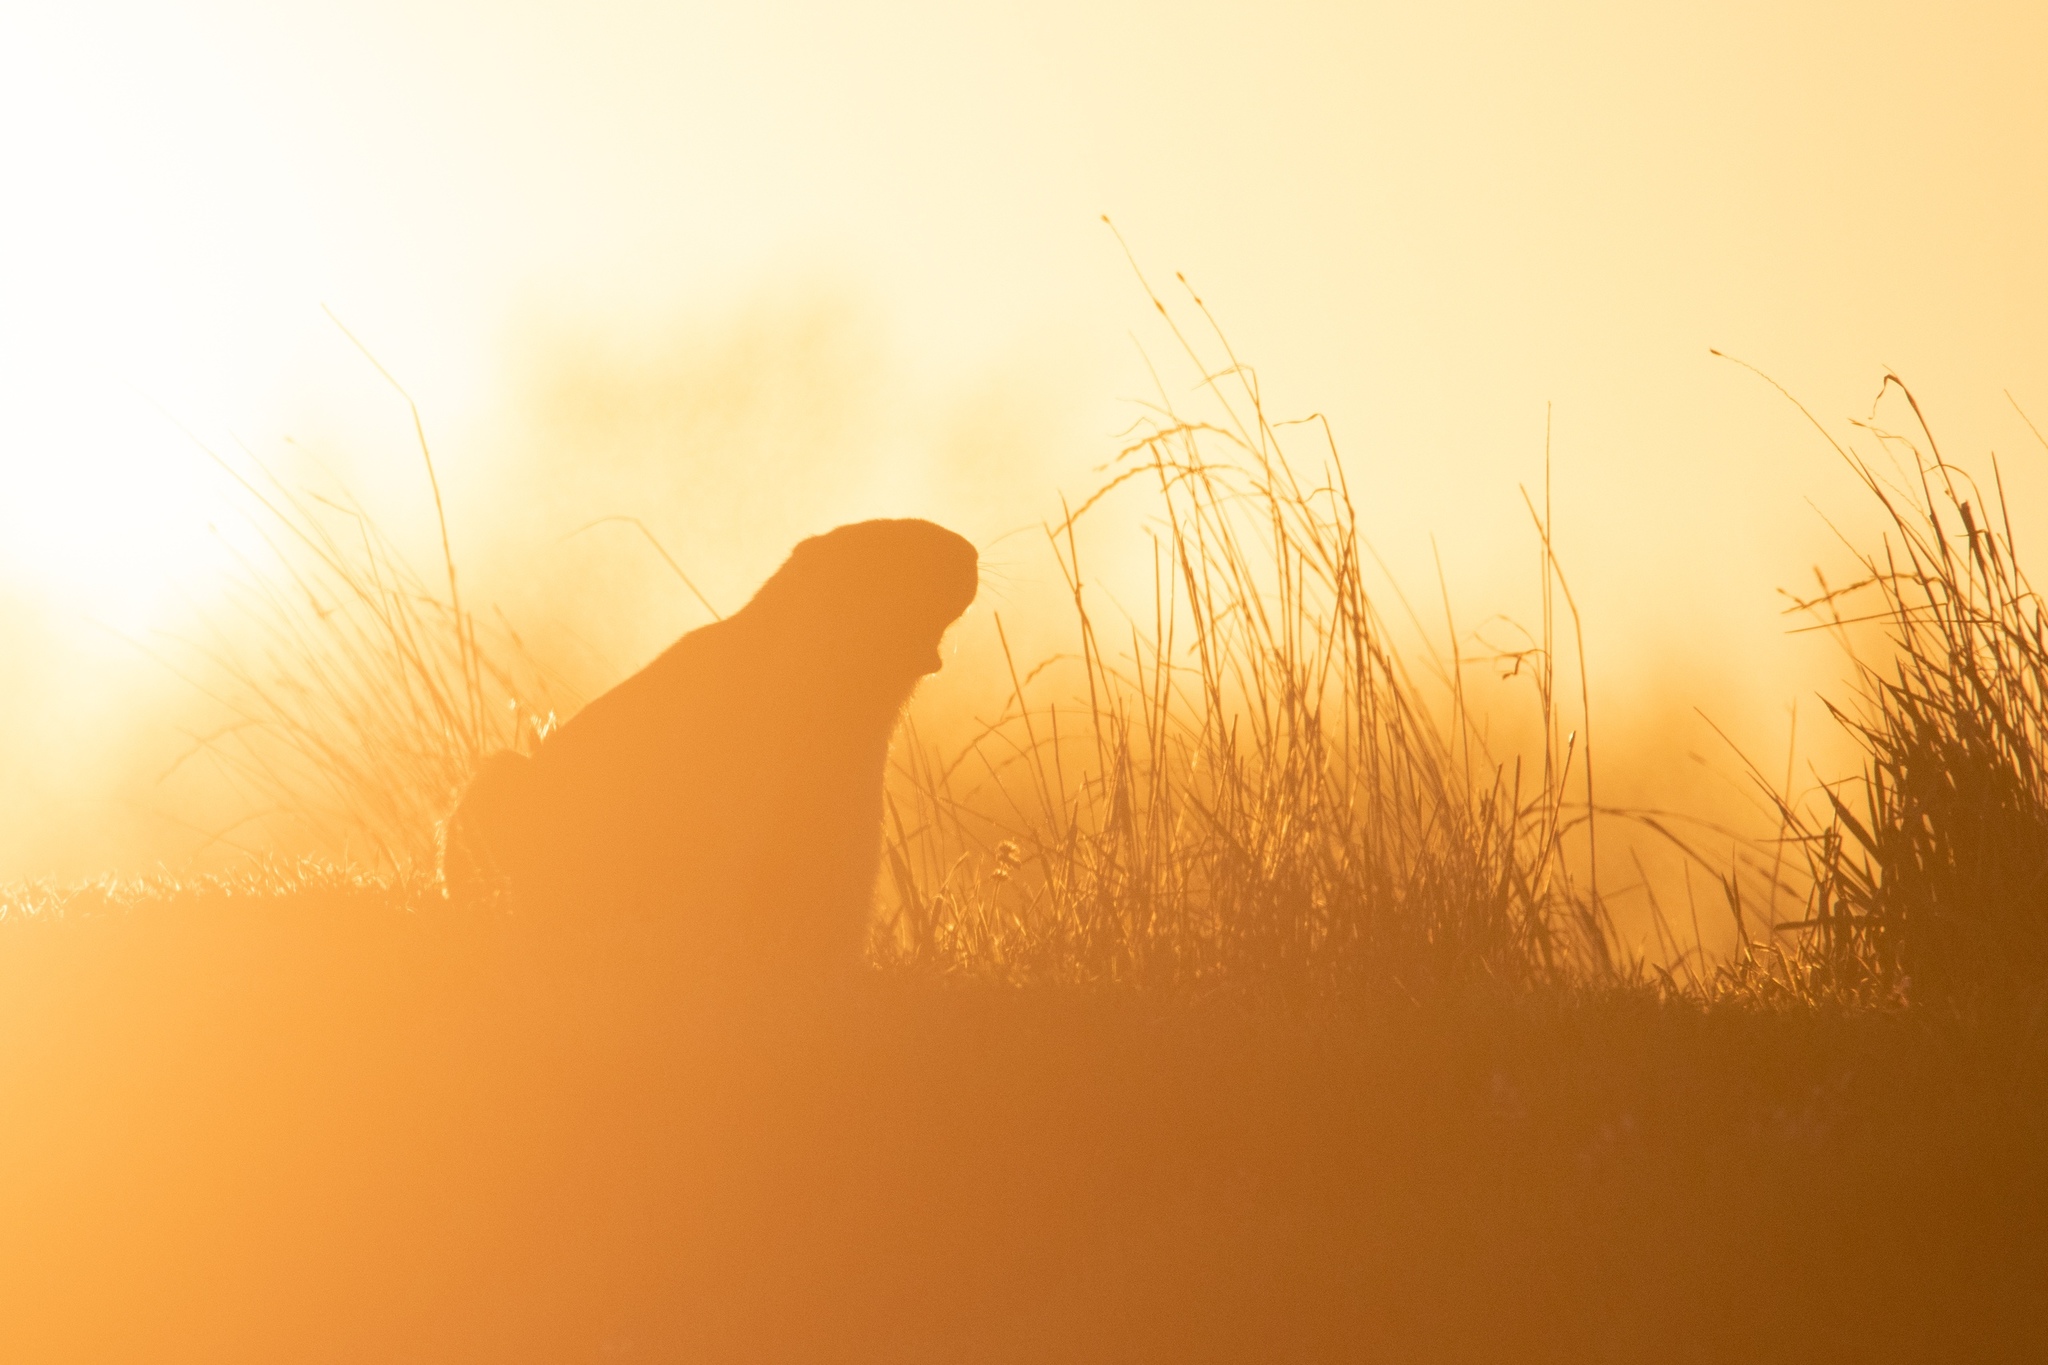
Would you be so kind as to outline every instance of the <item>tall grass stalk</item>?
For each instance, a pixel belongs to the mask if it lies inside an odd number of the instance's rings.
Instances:
[[[174,665],[227,713],[223,724],[196,738],[183,763],[207,763],[240,797],[246,813],[208,836],[252,853],[284,845],[401,876],[432,872],[437,825],[483,755],[502,748],[531,749],[553,724],[550,678],[502,616],[483,624],[462,607],[445,518],[440,521],[446,592],[433,588],[352,498],[294,490],[256,461],[248,472],[216,454],[215,461],[245,498],[257,549],[234,551],[243,572],[229,584],[228,604],[203,639],[183,641],[198,663]],[[414,407],[420,451],[441,512],[438,478]]]
[[[1204,355],[1149,286],[1147,292],[1203,382],[1206,416],[1183,417],[1166,396],[1110,470],[1105,486],[1048,530],[1072,606],[1077,652],[1070,668],[1021,669],[1003,635],[1010,691],[1006,709],[963,749],[945,753],[915,740],[904,746],[889,807],[882,951],[950,971],[1189,985],[1248,980],[1312,989],[1386,984],[1416,993],[1484,981],[1516,986],[1614,971],[1611,928],[1598,893],[1574,878],[1566,844],[1593,833],[1585,723],[1566,730],[1558,692],[1549,583],[1561,584],[1544,514],[1537,516],[1546,585],[1542,641],[1517,660],[1535,676],[1543,748],[1540,765],[1492,755],[1466,702],[1454,624],[1449,660],[1429,654],[1433,687],[1416,680],[1368,586],[1376,566],[1326,423],[1282,424],[1268,417],[1253,370],[1239,362],[1191,289],[1219,357]],[[1126,489],[1149,495],[1153,526],[1152,600],[1142,618],[1101,616],[1082,554],[1081,526]],[[1313,474],[1287,448],[1307,431],[1322,445]],[[1056,678],[1072,684],[1070,702],[1045,695]]]

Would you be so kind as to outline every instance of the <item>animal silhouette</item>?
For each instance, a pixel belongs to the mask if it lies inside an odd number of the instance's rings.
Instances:
[[[591,925],[625,922],[664,926],[699,954],[795,970],[850,965],[861,951],[878,866],[885,755],[900,711],[922,677],[939,669],[942,635],[977,594],[978,556],[964,538],[923,520],[877,520],[848,525],[802,542],[740,612],[684,636],[644,669],[597,699],[547,737],[531,757],[505,752],[487,760],[444,829],[443,874],[451,897],[502,894],[517,915]]]

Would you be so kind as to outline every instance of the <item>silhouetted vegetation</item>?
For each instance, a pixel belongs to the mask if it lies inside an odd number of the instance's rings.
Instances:
[[[416,571],[361,507],[343,497],[295,490],[261,468],[243,469],[215,457],[244,496],[262,552],[241,556],[245,571],[228,586],[232,616],[219,622],[208,639],[173,642],[164,657],[220,705],[220,726],[196,739],[185,761],[208,763],[245,797],[250,808],[244,819],[212,836],[261,857],[278,841],[402,879],[434,866],[437,824],[483,758],[494,751],[530,749],[554,722],[555,685],[507,622],[483,623],[461,605],[455,562],[443,529],[445,591]],[[421,453],[438,512],[439,490],[422,432]]]
[[[1424,991],[1487,980],[1512,989],[1598,978],[1612,968],[1609,927],[1595,887],[1576,884],[1564,845],[1571,831],[1589,840],[1590,753],[1583,719],[1569,740],[1563,732],[1548,608],[1557,566],[1546,562],[1546,620],[1528,655],[1542,748],[1536,762],[1489,752],[1482,721],[1466,708],[1457,661],[1426,660],[1435,677],[1419,684],[1367,584],[1378,573],[1327,430],[1315,423],[1289,434],[1325,442],[1318,468],[1299,469],[1262,405],[1254,373],[1227,354],[1205,357],[1176,330],[1213,416],[1182,417],[1163,393],[1158,415],[1120,455],[1108,484],[1049,532],[1075,612],[1078,670],[1079,707],[1042,699],[1004,643],[1012,691],[1006,709],[959,753],[909,745],[888,835],[889,956],[959,972],[1190,986],[1232,981],[1313,989],[1375,984]],[[1103,620],[1092,606],[1076,526],[1125,488],[1151,494],[1156,576],[1146,617]]]
[[[1796,602],[1793,609],[1840,635],[1854,668],[1850,693],[1829,708],[1867,757],[1860,777],[1827,789],[1828,810],[1820,820],[1788,812],[1814,875],[1806,969],[1838,978],[1869,978],[1897,992],[1949,1003],[2041,1002],[2048,984],[2048,621],[2019,560],[1995,458],[1989,497],[1967,470],[1946,461],[1905,384],[1890,375],[1919,425],[1916,439],[1865,424],[1890,459],[1889,469],[1836,442],[1833,448],[1884,510],[1890,529],[1880,549],[1857,551],[1858,578]]]
[[[1530,748],[1494,751],[1465,693],[1454,625],[1446,658],[1378,571],[1323,428],[1275,423],[1222,337],[1187,351],[1206,383],[1200,417],[1163,403],[1091,497],[1050,529],[1075,612],[1073,658],[1009,662],[1008,697],[968,744],[900,738],[871,970],[851,982],[721,991],[626,938],[576,940],[489,901],[449,902],[429,875],[434,821],[481,755],[543,735],[550,710],[514,634],[481,630],[455,599],[409,571],[357,509],[252,485],[285,573],[252,564],[246,608],[264,646],[215,658],[236,726],[206,745],[276,811],[363,862],[255,863],[240,873],[10,892],[0,939],[0,1083],[14,1105],[0,1138],[0,1342],[10,1360],[869,1360],[1741,1360],[2025,1358],[2048,1346],[2048,915],[2047,634],[2002,507],[1921,439],[1872,430],[1896,470],[1839,447],[1890,523],[1852,582],[1794,605],[1850,647],[1853,673],[1833,712],[1863,748],[1865,771],[1808,799],[1765,783],[1781,833],[1709,872],[1748,931],[1725,961],[1625,953],[1591,869],[1622,816],[1599,817],[1574,609],[1537,499],[1529,510],[1544,566],[1543,620],[1505,668],[1530,682]],[[1082,559],[1091,517],[1137,496],[1152,500],[1156,573],[1149,611],[1107,611]]]

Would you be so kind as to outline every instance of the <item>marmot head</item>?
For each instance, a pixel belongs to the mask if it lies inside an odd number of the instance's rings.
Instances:
[[[971,542],[931,522],[913,519],[869,521],[848,525],[803,541],[748,605],[748,614],[760,614],[802,632],[808,641],[827,649],[838,667],[881,680],[907,684],[940,668],[939,645],[946,628],[973,602],[978,586],[978,556]]]

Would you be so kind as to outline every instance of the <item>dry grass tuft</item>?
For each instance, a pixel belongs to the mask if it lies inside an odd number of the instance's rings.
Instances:
[[[1859,422],[1885,455],[1881,463],[1828,436],[1831,445],[1881,508],[1888,527],[1875,551],[1849,546],[1859,569],[1851,582],[1834,587],[1817,570],[1818,592],[1794,600],[1791,611],[1839,637],[1853,667],[1847,697],[1828,706],[1865,757],[1860,776],[1826,785],[1819,815],[1779,801],[1789,835],[1805,855],[1811,886],[1806,915],[1760,960],[1753,945],[1734,973],[1734,984],[1770,993],[1883,1002],[2038,999],[2048,980],[2048,620],[2019,560],[1995,456],[1989,498],[1967,470],[1945,459],[1912,391],[1888,373],[1880,397],[1895,388],[1910,410],[1917,436]]]
[[[1368,587],[1378,561],[1364,539],[1327,426],[1272,421],[1252,370],[1241,364],[1190,289],[1220,357],[1204,354],[1152,296],[1203,382],[1204,415],[1184,416],[1165,395],[1098,491],[1048,532],[1072,601],[1079,650],[1071,668],[1021,670],[1003,640],[1012,691],[1003,713],[957,753],[914,741],[904,746],[888,824],[882,953],[894,960],[957,973],[1198,987],[1228,981],[1320,990],[1371,984],[1418,992],[1488,982],[1514,988],[1614,972],[1610,931],[1597,887],[1574,881],[1567,836],[1593,837],[1585,720],[1564,735],[1552,647],[1551,586],[1563,580],[1547,559],[1542,641],[1525,658],[1545,747],[1537,763],[1492,755],[1465,700],[1458,662],[1431,655],[1418,683]],[[1149,614],[1107,621],[1094,606],[1077,529],[1110,500],[1142,490],[1151,496],[1155,574]],[[1311,433],[1321,448],[1310,462],[1288,449]],[[1075,702],[1048,698],[1054,678],[1073,686]]]
[[[1602,890],[1582,650],[1575,699],[1563,694],[1557,637],[1578,615],[1550,544],[1548,502],[1530,507],[1543,557],[1541,632],[1509,663],[1531,683],[1530,753],[1495,753],[1466,698],[1457,634],[1446,602],[1447,656],[1405,602],[1392,629],[1373,590],[1385,572],[1365,538],[1327,425],[1273,421],[1256,382],[1191,289],[1199,344],[1155,293],[1152,301],[1201,383],[1193,414],[1164,393],[1093,495],[1047,530],[1073,608],[1074,654],[1025,668],[996,617],[1009,678],[1005,705],[969,742],[945,748],[909,727],[892,777],[876,955],[886,963],[950,976],[1208,989],[1225,985],[1310,994],[1658,984],[1675,994],[1774,1005],[1897,1006],[1922,996],[2025,995],[2048,981],[2048,628],[2017,556],[1994,464],[1993,499],[1941,455],[1923,420],[1916,441],[1865,423],[1901,477],[1835,444],[1891,527],[1851,581],[1793,605],[1851,650],[1851,689],[1831,710],[1865,752],[1865,772],[1809,805],[1759,779],[1781,824],[1781,844],[1740,848],[1720,865],[1688,850],[1721,889],[1740,931],[1733,960],[1709,965],[1655,911],[1662,961],[1621,952]],[[201,646],[201,682],[230,718],[194,748],[237,785],[276,834],[407,888],[431,866],[436,824],[484,754],[537,742],[553,719],[546,679],[505,622],[485,630],[462,606],[443,524],[445,591],[427,583],[352,501],[290,491],[261,468],[238,479],[270,559],[246,558],[235,625]],[[1084,531],[1136,497],[1148,508],[1153,570],[1149,605],[1104,615],[1105,588],[1083,566]],[[1780,921],[1775,906],[1788,888],[1805,912]]]
[[[249,813],[210,837],[261,858],[281,845],[407,880],[432,873],[437,824],[483,757],[502,748],[530,749],[553,723],[555,685],[500,614],[486,624],[463,607],[444,516],[440,520],[445,585],[430,584],[351,497],[294,490],[257,462],[247,472],[216,455],[215,460],[248,500],[249,521],[264,551],[237,555],[245,572],[230,585],[230,610],[205,639],[181,642],[199,661],[172,664],[226,712],[222,725],[196,738],[184,761],[207,763],[242,799]],[[414,407],[420,452],[440,515],[440,494],[432,459]]]

